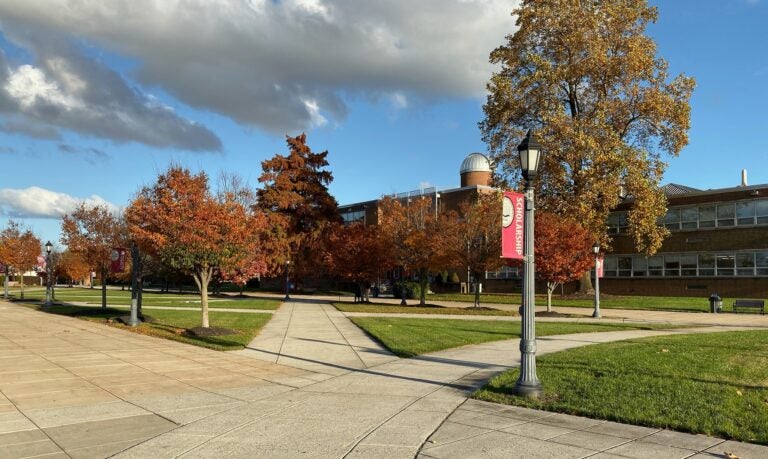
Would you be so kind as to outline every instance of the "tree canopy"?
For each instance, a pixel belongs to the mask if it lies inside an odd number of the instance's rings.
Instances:
[[[24,300],[24,285],[23,276],[24,272],[34,269],[37,265],[38,259],[42,251],[41,241],[34,235],[30,229],[23,226],[19,223],[11,220],[8,223],[7,227],[0,231],[0,259],[6,267],[6,276],[10,276],[9,267],[16,271],[19,277],[20,287],[20,297]]]
[[[609,242],[605,222],[609,212],[619,203],[619,190],[623,185],[635,201],[629,214],[629,230],[639,251],[652,255],[660,246],[667,231],[655,222],[665,214],[666,202],[659,185],[665,167],[664,156],[677,156],[687,143],[690,120],[689,101],[695,84],[693,79],[684,75],[669,78],[667,61],[656,56],[656,44],[645,33],[646,27],[657,19],[657,9],[648,6],[646,0],[523,0],[516,11],[518,30],[490,54],[490,61],[501,66],[488,83],[489,94],[484,108],[485,118],[480,124],[484,139],[489,144],[497,185],[508,186],[520,182],[515,148],[527,129],[534,129],[545,150],[537,184],[539,207],[578,220],[605,246]]]

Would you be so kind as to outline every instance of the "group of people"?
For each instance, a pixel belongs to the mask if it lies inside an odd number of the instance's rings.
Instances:
[[[362,283],[355,283],[353,288],[355,296],[355,303],[363,302],[370,303],[370,296],[372,288],[370,282],[366,282]],[[373,296],[378,298],[378,287],[374,286],[373,289]]]

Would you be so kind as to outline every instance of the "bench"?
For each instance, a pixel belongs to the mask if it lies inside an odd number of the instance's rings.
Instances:
[[[734,313],[737,313],[739,309],[759,309],[761,314],[764,314],[764,300],[755,300],[737,299],[733,304],[733,309]]]

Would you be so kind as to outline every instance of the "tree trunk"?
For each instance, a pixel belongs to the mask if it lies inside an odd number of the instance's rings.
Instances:
[[[107,269],[103,267],[102,266],[101,273],[101,282],[102,304],[102,308],[106,308],[107,306],[107,293],[106,289],[107,285],[106,280],[107,273]]]
[[[547,312],[552,312],[552,295],[558,284],[559,283],[553,282],[547,282]]]
[[[20,283],[19,281],[20,287],[20,299],[23,300],[24,300],[24,277],[23,272],[24,271],[20,272],[19,277]]]
[[[208,284],[210,280],[212,272],[211,268],[201,268],[192,276],[197,285],[200,292],[201,302],[201,310],[202,328],[209,328],[208,299],[207,297],[208,293]]]
[[[475,285],[475,289],[474,308],[478,308],[480,305],[480,284],[476,279]],[[480,277],[476,277],[477,280]]]
[[[420,290],[420,305],[423,306],[426,304],[426,291],[428,288],[428,269],[421,269],[419,278]]]
[[[581,277],[579,280],[579,293],[586,294],[594,294],[594,289],[592,284],[591,275],[591,271],[587,270]]]

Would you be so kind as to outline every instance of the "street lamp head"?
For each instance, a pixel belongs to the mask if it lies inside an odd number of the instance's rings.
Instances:
[[[49,240],[45,245],[45,247],[46,253],[50,254],[52,250],[53,245],[52,244]]]
[[[531,130],[528,130],[525,139],[517,146],[520,162],[522,175],[526,181],[532,180],[536,177],[540,162],[542,147]]]
[[[291,262],[288,258],[285,262],[286,265],[290,265],[291,263]]]
[[[600,246],[599,242],[595,242],[592,248],[594,254],[597,255],[600,253],[601,246]]]

